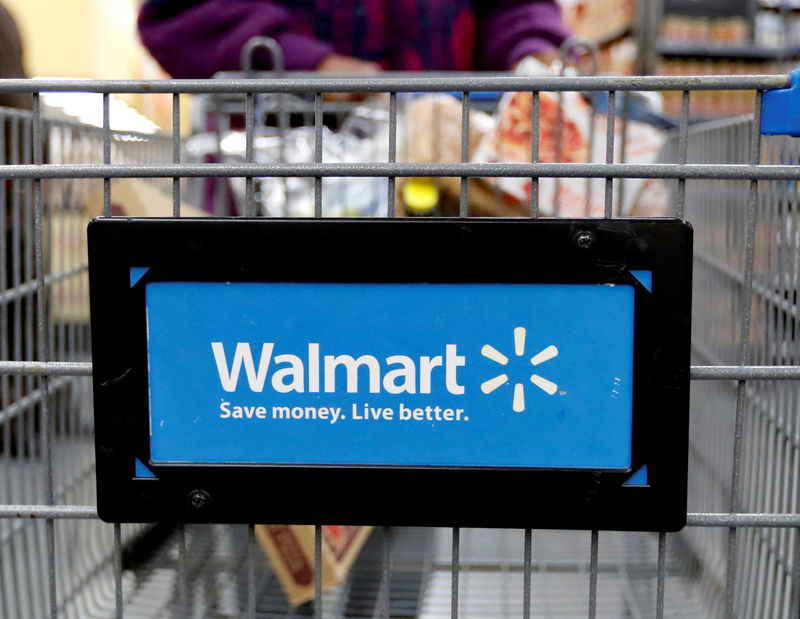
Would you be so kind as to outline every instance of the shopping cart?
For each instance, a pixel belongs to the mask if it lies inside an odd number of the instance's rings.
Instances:
[[[209,616],[482,617],[663,616],[796,617],[800,608],[800,445],[798,293],[800,242],[797,189],[799,148],[793,138],[760,138],[763,91],[789,87],[789,75],[717,77],[384,77],[352,79],[303,78],[137,81],[1,80],[0,91],[33,94],[33,113],[2,111],[0,242],[0,356],[0,614],[4,617]],[[139,178],[172,186],[172,216],[181,216],[182,179],[245,178],[245,215],[257,214],[254,178],[313,178],[315,217],[325,216],[321,182],[331,177],[377,177],[385,179],[385,217],[396,216],[396,180],[409,177],[460,177],[459,217],[470,217],[470,177],[530,177],[529,216],[539,215],[539,178],[601,179],[606,218],[612,216],[620,179],[664,179],[674,215],[687,218],[695,227],[694,352],[688,527],[681,533],[568,532],[447,529],[378,529],[343,586],[322,593],[319,572],[315,604],[289,610],[255,540],[253,526],[190,525],[179,527],[101,524],[97,519],[94,497],[85,266],[79,249],[87,220],[86,195],[101,190],[104,217],[113,216],[113,178]],[[533,92],[532,124],[538,129],[538,92],[607,92],[608,119],[604,162],[539,163],[538,139],[532,141],[531,163],[468,163],[469,123],[461,122],[461,162],[397,163],[398,99],[404,92],[460,92],[464,120],[474,92]],[[388,133],[385,162],[322,163],[324,92],[387,92]],[[245,161],[240,163],[185,163],[179,131],[182,93],[231,93],[243,97]],[[645,165],[620,162],[614,152],[617,94],[636,90],[681,92],[682,113],[661,162]],[[255,163],[256,99],[262,93],[299,93],[313,99],[314,161],[307,163]],[[174,129],[170,140],[110,131],[110,98],[115,93],[172,93]],[[755,116],[708,125],[690,125],[689,106],[694,91],[754,91]],[[104,119],[102,131],[46,118],[41,109],[42,92],[97,92]]]

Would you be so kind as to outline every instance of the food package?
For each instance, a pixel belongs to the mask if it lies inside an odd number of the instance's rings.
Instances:
[[[323,125],[321,159],[323,163],[349,163],[362,164],[388,160],[388,113],[366,102],[352,110],[336,134]],[[387,178],[378,177],[341,176],[326,176],[321,179],[323,217],[377,217],[386,215]],[[274,217],[312,217],[315,213],[315,178],[306,176],[296,177],[254,177],[257,214]],[[309,164],[315,161],[316,133],[314,127],[299,127],[288,129],[283,133],[275,127],[263,127],[256,130],[253,142],[255,162],[261,164]],[[228,131],[220,139],[214,134],[198,134],[187,140],[187,152],[191,160],[205,160],[209,157],[219,158],[224,163],[246,163],[246,134],[240,131]],[[229,186],[234,200],[234,214],[245,214],[246,183],[244,178],[234,177],[223,181]]]
[[[612,40],[626,32],[632,27],[636,6],[635,0],[558,0],[563,12],[565,22],[575,35],[585,37],[598,43],[602,43]]]
[[[456,163],[462,161],[461,143],[462,131],[462,102],[451,94],[433,93],[406,97],[403,101],[403,112],[397,127],[401,132],[397,157],[398,161],[417,163]],[[469,122],[469,138],[468,153],[471,158],[486,134],[494,128],[495,121],[490,115],[471,108]],[[497,199],[496,193],[471,181],[469,185],[469,200],[472,206],[484,205],[488,208],[493,208],[493,204]],[[460,195],[461,178],[436,178],[434,181],[444,200],[457,203]],[[408,182],[408,178],[397,178],[397,192],[402,195],[403,186]]]
[[[315,592],[314,572],[315,552],[315,527],[311,525],[255,525],[255,533],[282,585],[290,605],[298,605],[313,599]],[[339,585],[344,579],[371,532],[372,527],[364,526],[338,526],[326,525],[321,527],[322,533],[322,590]]]
[[[593,120],[590,106],[580,93],[572,92],[555,93],[542,91],[539,96],[539,163],[565,162],[570,163],[605,163],[607,119],[604,114],[595,114]],[[532,109],[532,94],[528,92],[511,92],[503,94],[498,107],[498,121],[495,128],[486,135],[474,154],[473,160],[479,162],[503,162],[518,163],[531,162]],[[567,178],[540,178],[538,187],[539,213],[544,216],[597,217],[604,215],[605,179]],[[621,188],[620,179],[614,179],[613,215],[664,215],[666,204],[663,192],[643,179],[625,179]],[[625,147],[625,163],[651,164],[656,161],[664,142],[662,132],[645,122],[628,120]],[[488,179],[493,186],[499,188],[507,198],[517,202],[519,214],[525,214],[531,197],[532,183],[530,178],[509,177]],[[519,65],[518,72],[525,75],[552,75],[551,70],[535,59],[527,58]],[[619,114],[615,126],[615,162],[621,162],[623,123]]]
[[[89,323],[89,313],[88,274],[86,268],[88,258],[86,227],[92,218],[104,215],[104,196],[102,185],[98,184],[98,190],[91,194],[85,204],[85,208],[73,210],[56,210],[45,220],[48,258],[54,269],[55,280],[50,288],[50,299],[53,320],[57,323]],[[112,182],[111,200],[112,204],[112,215],[134,217],[172,217],[173,211],[172,196],[151,184],[138,179],[124,179]],[[181,202],[181,215],[185,217],[205,217],[207,213]]]
[[[173,200],[172,195],[147,182],[140,179],[121,179],[111,183],[111,207],[113,216],[142,217],[173,217]],[[104,207],[104,192],[100,190],[89,198],[86,205],[87,214],[91,218],[103,215]],[[203,217],[209,215],[203,211],[181,201],[181,217]]]

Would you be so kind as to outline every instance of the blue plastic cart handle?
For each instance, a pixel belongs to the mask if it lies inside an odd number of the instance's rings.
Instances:
[[[766,135],[786,135],[794,137],[800,137],[800,69],[791,72],[791,88],[766,91],[763,96],[761,120],[761,134]]]

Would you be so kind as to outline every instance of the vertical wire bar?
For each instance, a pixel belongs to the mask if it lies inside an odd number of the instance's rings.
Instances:
[[[114,524],[114,546],[113,557],[114,571],[115,593],[115,615],[116,619],[123,619],[123,601],[122,578],[122,556],[121,533],[121,526],[118,522]]]
[[[613,164],[614,160],[615,120],[615,110],[616,92],[612,90],[608,94],[607,128],[606,137],[606,163]],[[611,218],[613,213],[613,178],[606,178],[605,185],[604,218]]]
[[[684,164],[687,162],[688,144],[688,127],[690,103],[690,91],[686,90],[682,92],[682,98],[681,113],[679,129],[679,143],[678,164]],[[686,178],[678,178],[676,210],[676,217],[683,218],[685,213],[685,200]]]
[[[738,359],[740,365],[747,365],[750,353],[750,328],[752,316],[753,281],[755,246],[756,217],[758,205],[758,180],[750,180],[746,217],[745,268],[742,290],[742,318]],[[746,404],[746,380],[739,380],[737,384],[737,391],[731,488],[730,512],[735,514],[740,508],[740,487],[744,416]],[[727,557],[726,617],[735,617],[735,602],[737,583],[737,528],[732,526],[729,530]],[[756,92],[753,127],[751,136],[749,165],[756,166],[760,160],[760,137],[761,109],[763,90]]]
[[[666,533],[660,531],[658,539],[657,579],[656,604],[656,619],[663,619],[664,615],[665,582],[666,562]]]
[[[452,549],[451,572],[451,619],[457,619],[459,607],[459,560],[460,538],[460,530],[457,526],[452,528]]]
[[[523,619],[530,619],[531,607],[531,569],[532,547],[532,530],[526,527],[524,541],[523,590]]]
[[[21,198],[24,190],[23,181],[15,180],[12,184],[12,222],[11,257],[12,263],[11,276],[13,289],[18,291],[23,281],[22,263],[23,259],[23,207]],[[18,599],[23,606],[22,614],[32,614],[37,606],[37,600],[43,596],[39,594],[40,583],[38,575],[33,570],[33,566],[28,562],[26,573],[21,574],[18,582],[20,587]],[[12,302],[13,328],[13,360],[23,360],[23,299],[21,295]],[[19,117],[14,117],[11,124],[11,164],[28,163],[26,149],[20,145],[21,121]],[[20,411],[14,442],[18,453],[25,453],[25,419],[28,413],[27,408]],[[31,535],[30,528],[22,528],[19,539],[19,556],[33,556],[34,550],[31,546]],[[25,482],[17,485],[16,499],[28,501],[31,497],[30,492],[33,486],[24,471],[22,476]],[[13,396],[16,403],[23,397],[23,381],[16,379],[13,383]],[[27,578],[28,586],[24,586]]]
[[[467,90],[462,93],[462,120],[461,143],[461,160],[463,164],[469,161],[469,146],[470,134],[469,130],[470,110],[470,94]],[[467,217],[469,213],[468,192],[468,177],[461,177],[460,189],[459,212],[459,217]]]
[[[178,616],[182,619],[188,616],[187,570],[186,549],[186,528],[184,523],[178,526]]]
[[[391,603],[390,596],[391,586],[390,588],[391,576],[391,550],[390,527],[386,526],[382,527],[383,539],[383,570],[380,597],[381,602],[380,609],[380,616],[384,619],[389,619]]]
[[[245,129],[246,137],[246,163],[252,163],[254,159],[254,92],[247,92],[245,104],[245,119],[246,125]],[[254,184],[254,180],[252,176],[247,176],[245,180],[245,215],[249,217],[255,216]]]
[[[247,615],[248,619],[256,619],[256,581],[255,558],[255,545],[256,541],[255,534],[255,528],[253,524],[248,524],[247,547],[247,566],[248,576],[247,581],[248,585],[247,610]]]
[[[389,103],[389,138],[388,162],[391,164],[396,162],[397,140],[397,92],[391,92]],[[396,214],[396,178],[390,175],[387,180],[388,181],[387,210],[387,218],[394,218]]]
[[[795,535],[793,553],[791,585],[792,586],[789,617],[796,617],[800,616],[800,528],[795,529]]]
[[[588,161],[591,163],[594,159],[594,147],[595,139],[594,135],[597,110],[597,93],[593,93],[590,102],[589,128],[588,131]],[[584,215],[588,218],[591,214],[591,203],[593,183],[595,179],[587,177],[586,181]]]
[[[38,342],[38,360],[47,363],[50,355],[47,325],[44,246],[43,231],[44,222],[43,213],[42,178],[35,178],[33,182],[34,202],[34,242],[35,246],[37,311],[36,316],[36,335]],[[40,403],[41,421],[41,446],[45,467],[44,474],[45,500],[48,505],[54,505],[52,446],[52,422],[49,397],[49,377],[45,373],[40,380],[42,395]],[[50,615],[54,619],[58,613],[55,550],[55,519],[46,519],[46,544],[47,550]],[[33,94],[33,165],[41,166],[43,162],[42,123],[40,109],[40,96],[38,92]]]
[[[181,123],[180,110],[180,93],[174,93],[172,103],[173,145],[173,163],[180,164],[181,156],[181,142],[180,127]],[[180,177],[173,177],[173,217],[180,217],[181,192],[180,183]]]
[[[554,134],[554,162],[561,164],[564,156],[563,149],[564,121],[564,91],[558,91],[558,103]],[[561,199],[561,177],[557,176],[554,179],[554,199],[553,212],[556,217],[560,217]],[[563,75],[562,71],[559,75]]]
[[[539,162],[540,103],[539,92],[532,93],[532,108],[531,155],[531,160],[534,165]],[[539,179],[535,175],[531,180],[530,214],[531,218],[537,218],[539,214]]]
[[[322,163],[322,128],[323,124],[322,103],[322,92],[315,92],[315,117],[314,122],[315,136],[314,163]],[[322,178],[318,176],[315,179],[314,191],[315,213],[315,217],[322,218]]]
[[[322,595],[323,570],[322,569],[322,526],[318,524],[315,527],[315,533],[314,537],[315,545],[314,580],[315,593],[314,600],[314,615],[315,619],[322,619],[323,604]]]
[[[111,142],[109,93],[103,93],[102,98],[103,130],[103,163],[108,166],[111,161]],[[103,179],[104,193],[104,216],[109,218],[112,214],[111,205],[111,179],[107,177]]]
[[[121,528],[119,523],[114,523],[114,538],[113,559],[115,590],[115,614],[118,619],[123,618],[122,567]],[[108,166],[111,162],[111,142],[110,119],[110,93],[103,93],[102,98],[103,130],[102,134],[103,148],[103,164]],[[112,213],[111,208],[111,188],[110,178],[104,178],[104,216],[110,217]]]
[[[623,96],[619,152],[620,150],[620,163],[626,163],[627,153],[626,145],[628,133],[628,120],[630,115],[631,105],[631,101],[630,92],[625,92]],[[621,177],[618,181],[617,201],[619,205],[619,209],[618,216],[622,215],[624,199],[625,179]]]
[[[598,546],[599,534],[597,530],[593,530],[591,533],[590,570],[589,593],[589,619],[595,619],[597,608],[597,588],[598,566]]]

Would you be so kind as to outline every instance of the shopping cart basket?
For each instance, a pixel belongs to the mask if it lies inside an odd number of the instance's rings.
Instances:
[[[719,77],[379,77],[368,80],[301,78],[141,82],[119,81],[11,80],[0,81],[0,91],[33,94],[33,113],[2,111],[0,254],[5,261],[0,273],[0,433],[0,613],[3,617],[204,616],[387,616],[683,616],[796,617],[800,606],[800,481],[797,297],[800,257],[796,162],[800,152],[793,138],[760,138],[762,93],[791,86],[789,75]],[[254,177],[304,177],[314,179],[314,216],[323,217],[322,179],[348,176],[386,178],[386,218],[396,215],[396,179],[410,177],[460,177],[459,217],[468,217],[470,177],[530,177],[529,216],[539,215],[539,178],[601,178],[606,217],[611,217],[620,178],[664,179],[675,216],[688,218],[695,228],[694,348],[689,517],[686,531],[675,534],[579,532],[381,529],[374,535],[345,585],[322,594],[319,572],[315,604],[288,611],[255,542],[253,527],[105,525],[97,520],[94,504],[85,265],[79,249],[87,220],[86,197],[95,188],[103,194],[103,216],[113,216],[112,178],[138,178],[171,185],[174,217],[181,216],[182,178],[244,178],[246,214],[255,215]],[[397,163],[398,99],[404,92],[459,92],[465,120],[475,91],[533,92],[532,124],[538,128],[538,92],[608,92],[605,161],[584,163],[539,162],[538,139],[532,141],[531,163],[468,163],[469,121],[461,124],[462,162]],[[360,164],[322,162],[324,92],[366,91],[388,93],[386,161]],[[181,151],[179,94],[220,93],[242,95],[246,144],[243,163],[186,163]],[[626,164],[615,156],[617,94],[636,90],[682,92],[682,114],[661,163]],[[314,99],[314,161],[309,163],[255,163],[256,97],[261,93],[302,93]],[[172,93],[174,128],[171,140],[110,131],[110,95],[117,93]],[[754,118],[690,127],[689,104],[695,91],[754,90]],[[42,92],[97,92],[105,128],[96,130],[43,116]],[[322,535],[317,527],[317,557]]]

